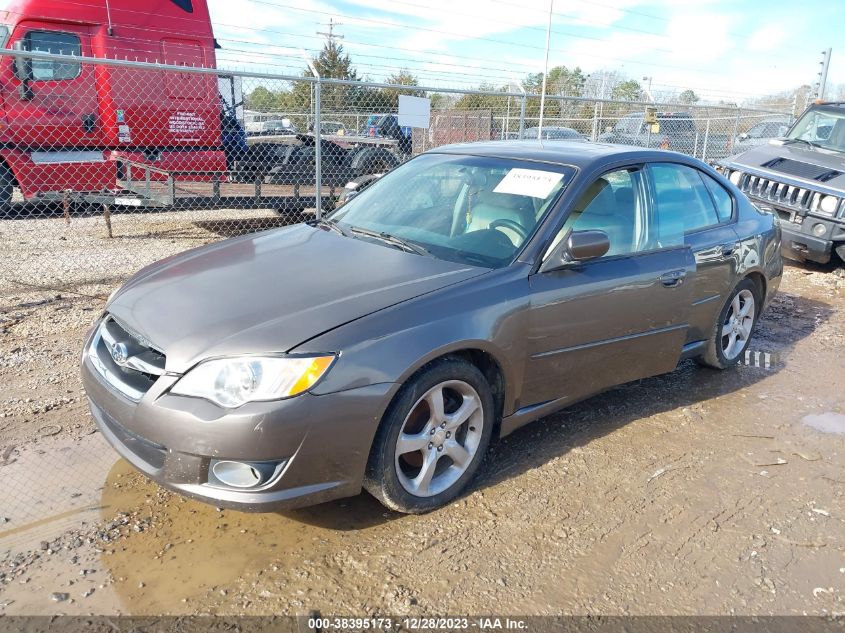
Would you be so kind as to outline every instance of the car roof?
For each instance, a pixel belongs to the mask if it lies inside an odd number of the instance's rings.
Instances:
[[[591,142],[587,143],[580,140],[545,140],[541,143],[537,139],[523,140],[487,141],[440,146],[425,153],[440,153],[495,157],[499,158],[529,160],[585,168],[595,163],[629,159],[633,161],[670,161],[691,163],[695,160],[682,154],[665,150],[656,150],[627,145]]]

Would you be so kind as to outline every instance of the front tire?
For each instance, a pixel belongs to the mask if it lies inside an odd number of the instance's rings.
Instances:
[[[462,359],[448,358],[437,362],[413,377],[402,387],[383,418],[374,441],[364,481],[364,488],[390,509],[406,513],[424,513],[447,504],[461,494],[477,470],[489,445],[493,433],[495,409],[490,387],[481,371],[472,364]]]
[[[700,364],[721,370],[734,366],[742,359],[750,344],[752,333],[758,317],[761,304],[758,288],[752,280],[745,278],[737,285],[720,312],[704,354],[697,359]]]

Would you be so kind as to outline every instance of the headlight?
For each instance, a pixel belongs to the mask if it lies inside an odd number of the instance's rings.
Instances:
[[[729,179],[734,185],[739,186],[739,184],[743,175],[742,171],[734,171],[730,174]]]
[[[294,396],[309,390],[327,371],[336,357],[334,355],[311,357],[243,357],[216,359],[200,363],[183,376],[170,390],[174,394],[204,398],[226,408],[238,407],[247,402],[275,400]]]
[[[833,215],[836,211],[839,201],[837,197],[829,195],[822,197],[819,204],[819,207],[822,212],[829,215]]]

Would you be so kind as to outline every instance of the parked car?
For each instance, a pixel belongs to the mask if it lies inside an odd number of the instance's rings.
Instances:
[[[622,117],[612,129],[600,135],[599,142],[615,143],[672,150],[689,154],[703,155],[708,159],[722,158],[730,153],[731,136],[727,134],[719,134],[712,130],[707,134],[706,149],[704,135],[699,134],[691,114],[687,112],[658,112],[656,116],[660,131],[653,132],[650,125],[645,122],[645,112],[635,112]]]
[[[767,143],[770,139],[785,136],[790,126],[791,121],[789,117],[780,117],[760,121],[744,132],[736,136],[733,143],[733,151],[738,152]]]
[[[83,346],[82,377],[99,430],[123,457],[162,486],[219,506],[261,511],[310,504],[369,491],[390,509],[417,514],[454,500],[470,483],[492,439],[612,386],[673,370],[681,359],[692,358],[720,370],[738,363],[748,348],[755,323],[776,292],[782,272],[776,217],[757,210],[735,186],[704,163],[681,154],[569,141],[458,144],[424,153],[383,176],[325,219],[218,242],[168,258],[141,270],[111,297]]]
[[[247,136],[275,136],[282,135],[293,136],[297,134],[297,130],[289,119],[281,119],[277,120],[273,120],[250,122],[246,123],[245,127]]]
[[[545,140],[587,140],[587,137],[578,132],[578,131],[568,127],[549,127],[543,126],[542,138]],[[524,139],[538,139],[539,126],[524,129],[523,134]]]
[[[793,124],[782,139],[776,139],[724,160],[719,165],[719,169],[759,207],[776,213],[781,219],[784,255],[792,259],[828,263],[834,251],[845,260],[845,149],[845,102],[814,104]]]
[[[341,136],[347,134],[346,126],[342,122],[330,121],[321,121],[320,127],[323,134],[330,135],[339,135]]]

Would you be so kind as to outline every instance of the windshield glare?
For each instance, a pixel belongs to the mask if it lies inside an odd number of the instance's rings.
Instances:
[[[845,152],[845,112],[841,112],[819,109],[815,109],[804,114],[787,135],[788,139],[809,141],[823,148],[839,152]]]
[[[495,158],[439,154],[427,154],[418,157],[384,176],[334,213],[330,218],[346,229],[359,228],[378,233],[386,233],[420,245],[440,259],[494,268],[506,265],[512,261],[534,231],[574,173],[571,167]]]

